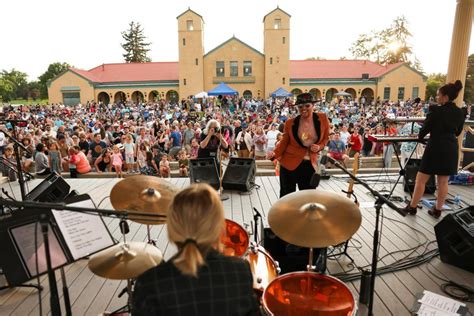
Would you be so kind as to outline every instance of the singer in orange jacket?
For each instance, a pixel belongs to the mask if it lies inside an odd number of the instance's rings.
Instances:
[[[318,168],[318,164],[319,152],[323,150],[328,141],[329,135],[329,121],[325,113],[313,113],[315,101],[310,93],[304,93],[297,96],[296,104],[300,114],[295,118],[287,120],[285,124],[283,138],[276,147],[273,153],[269,153],[269,158],[274,159],[278,159],[280,163],[280,197],[296,191],[296,184],[299,190],[311,189],[310,182],[312,176]]]

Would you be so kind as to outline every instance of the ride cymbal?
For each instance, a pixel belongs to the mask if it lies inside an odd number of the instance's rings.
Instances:
[[[271,208],[268,217],[268,221],[271,228],[276,235],[287,242],[298,246],[312,248],[321,248],[339,244],[347,240],[357,231],[361,224],[361,214],[357,205],[349,199],[341,195],[332,192],[321,190],[302,190],[287,195],[277,201]]]
[[[109,279],[123,280],[135,278],[137,277],[147,270],[156,266],[162,261],[162,254],[160,250],[153,245],[141,242],[127,242],[126,244],[120,243],[91,256],[88,265],[89,269],[96,275]]]
[[[165,215],[169,208],[172,200],[177,191],[176,187],[167,181],[156,177],[140,175],[129,177],[119,182],[113,187],[110,195],[110,199],[113,206],[117,211],[126,211],[130,213],[139,212],[153,214]],[[160,218],[145,217],[143,216],[130,214],[128,218],[133,221],[143,224],[154,225],[162,224],[166,221],[164,216]]]

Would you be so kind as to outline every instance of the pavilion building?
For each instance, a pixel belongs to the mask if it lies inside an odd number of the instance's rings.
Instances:
[[[363,98],[369,102],[376,99],[393,101],[412,99],[425,96],[426,76],[403,63],[399,63],[385,66],[366,60],[290,60],[290,15],[278,7],[263,17],[264,31],[264,52],[259,51],[234,36],[205,54],[203,41],[204,29],[204,18],[189,8],[177,17],[178,29],[179,62],[126,63],[110,64],[103,64],[89,70],[71,68],[48,82],[49,103],[77,104],[93,100],[107,103],[111,102],[132,101],[151,102],[163,99],[174,101],[192,96],[203,91],[209,91],[221,82],[238,91],[239,95],[248,98],[254,97],[265,98],[277,89],[282,88],[294,94],[310,92],[318,99],[332,100],[337,92],[346,91],[355,101]]]

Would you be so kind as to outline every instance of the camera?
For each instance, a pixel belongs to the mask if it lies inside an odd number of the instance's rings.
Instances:
[[[216,128],[218,127],[214,128],[214,132],[216,133],[220,133],[221,132],[220,128]]]

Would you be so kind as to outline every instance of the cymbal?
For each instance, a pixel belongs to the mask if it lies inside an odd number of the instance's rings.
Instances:
[[[110,198],[112,204],[115,209],[119,211],[128,211],[129,213],[138,212],[153,214],[158,214],[165,215],[170,206],[172,200],[177,191],[176,187],[167,181],[156,177],[141,175],[129,177],[115,184],[111,191]],[[143,224],[156,225],[165,223],[165,218],[154,218],[131,214],[129,217],[130,220]]]
[[[268,217],[268,221],[271,228],[276,235],[287,242],[301,247],[316,248],[326,247],[339,244],[347,240],[357,231],[361,224],[361,214],[357,205],[349,199],[341,195],[331,192],[317,189],[319,190],[303,190],[289,194],[280,199],[272,205]]]
[[[141,242],[127,242],[126,244],[120,243],[91,256],[88,265],[89,269],[96,275],[109,279],[123,280],[135,278],[137,277],[147,270],[156,266],[161,262],[163,257],[161,251],[153,245]]]

